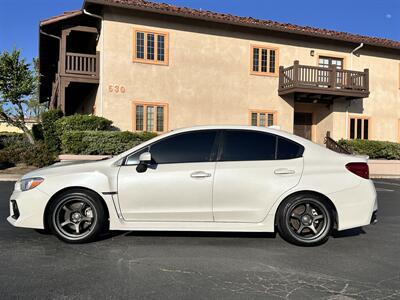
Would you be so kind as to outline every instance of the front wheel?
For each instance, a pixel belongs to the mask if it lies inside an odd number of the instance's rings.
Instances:
[[[60,195],[50,204],[48,218],[47,222],[48,222],[51,232],[57,236],[61,240],[68,243],[83,243],[93,241],[105,227],[106,217],[105,211],[97,194],[93,192],[78,189],[69,191]]]
[[[277,219],[278,230],[281,236],[286,240],[294,244],[302,246],[314,246],[322,244],[328,240],[332,229],[333,220],[331,207],[323,198],[310,194],[304,194],[289,198],[283,202],[278,211],[278,221]]]

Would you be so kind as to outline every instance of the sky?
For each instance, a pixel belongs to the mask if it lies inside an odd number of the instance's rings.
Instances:
[[[162,2],[176,5],[244,16],[249,16],[262,19],[268,19],[276,21],[343,31],[372,36],[383,37],[400,41],[400,0],[277,0],[163,0]],[[5,50],[10,51],[15,47],[21,49],[23,57],[30,61],[38,55],[38,24],[40,20],[59,14],[65,11],[81,8],[83,0],[0,0],[0,52]]]

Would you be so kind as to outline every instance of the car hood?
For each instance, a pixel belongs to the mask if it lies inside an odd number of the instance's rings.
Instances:
[[[45,177],[61,175],[77,173],[88,172],[102,171],[106,167],[110,167],[110,163],[105,161],[68,161],[64,162],[59,162],[49,166],[32,171],[24,175],[21,179],[36,177]]]

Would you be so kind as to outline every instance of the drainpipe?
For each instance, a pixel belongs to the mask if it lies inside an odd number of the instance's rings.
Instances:
[[[353,49],[350,53],[350,70],[354,69],[353,68],[353,57],[354,53],[360,49],[364,46],[364,43],[361,43],[360,45]],[[349,116],[349,114],[348,109],[350,105],[349,103],[346,107],[346,131],[345,136],[347,140],[348,138]]]
[[[350,52],[350,68],[352,71],[353,67],[353,57],[354,53],[360,49],[364,46],[364,43],[361,43],[361,44]]]
[[[90,13],[91,12],[86,11],[86,9],[83,9],[83,13],[89,16],[97,18],[101,20],[101,31],[102,29],[101,35],[101,39],[100,58],[100,115],[102,118],[103,114],[103,83],[104,55],[104,33],[105,35],[103,24],[104,26],[104,20],[102,16]]]
[[[61,40],[61,38],[55,35],[49,34],[45,32],[42,30],[40,30],[40,33],[47,36],[55,38],[59,40]]]

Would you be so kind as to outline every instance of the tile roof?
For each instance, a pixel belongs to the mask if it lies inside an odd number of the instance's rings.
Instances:
[[[156,13],[179,16],[188,18],[199,19],[215,22],[232,24],[249,27],[256,27],[269,30],[285,32],[343,41],[366,44],[381,47],[400,49],[400,41],[390,40],[390,39],[366,36],[355,34],[306,26],[302,26],[286,23],[282,23],[269,20],[262,20],[249,17],[243,17],[235,16],[230,14],[218,13],[210,11],[194,9],[183,7],[179,7],[172,5],[141,0],[85,0],[84,7],[89,3],[95,3],[103,5],[117,6],[134,9],[156,12]]]
[[[68,18],[82,14],[82,11],[80,10],[73,10],[71,11],[67,11],[59,15],[48,18],[40,21],[40,25],[46,25],[60,21],[64,19]]]

